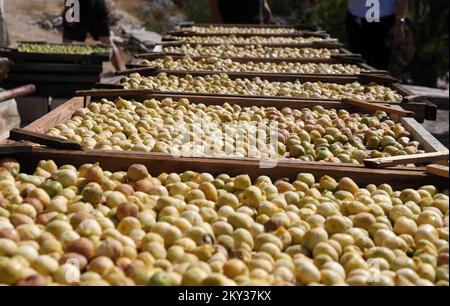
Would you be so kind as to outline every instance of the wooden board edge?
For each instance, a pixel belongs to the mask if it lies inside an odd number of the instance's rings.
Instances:
[[[74,97],[52,111],[43,116],[24,128],[24,130],[43,133],[50,128],[56,125],[56,124],[64,122],[70,119],[74,112],[79,108],[84,106],[84,97]]]
[[[78,166],[87,163],[94,163],[98,162],[101,166],[110,171],[123,171],[133,164],[137,163],[146,165],[152,174],[156,175],[164,172],[169,173],[173,172],[178,173],[190,170],[201,172],[208,172],[214,175],[225,173],[232,175],[248,174],[254,179],[262,175],[267,175],[275,179],[286,178],[293,180],[300,173],[312,173],[318,178],[328,174],[338,180],[344,177],[350,177],[361,186],[365,186],[369,184],[377,184],[388,183],[393,185],[397,188],[410,188],[423,186],[425,182],[436,185],[440,188],[445,188],[447,181],[433,175],[428,174],[424,171],[411,171],[400,169],[394,169],[390,170],[384,169],[379,170],[375,169],[344,167],[335,167],[331,168],[325,164],[321,165],[311,165],[289,164],[279,163],[275,168],[261,168],[258,161],[241,161],[238,166],[235,161],[217,160],[181,158],[172,158],[165,156],[142,156],[126,155],[118,156],[108,152],[80,152],[53,150],[39,148],[29,152],[24,152],[13,157],[24,163],[24,170],[32,172],[38,161],[53,159],[58,165],[71,164]]]
[[[413,135],[413,138],[419,142],[427,152],[435,152],[448,151],[448,149],[440,142],[427,130],[419,123],[413,118],[408,117],[403,119],[402,117],[401,122],[406,129]]]

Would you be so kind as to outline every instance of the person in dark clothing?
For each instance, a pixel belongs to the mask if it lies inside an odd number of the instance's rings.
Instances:
[[[273,17],[269,6],[266,0],[262,1],[258,0],[209,0],[209,4],[214,24],[215,23],[238,24],[261,24],[260,4],[263,3],[263,23],[273,23]]]
[[[379,21],[371,21],[366,17],[372,13],[369,11],[370,7],[366,6],[366,1],[362,0],[348,0],[348,13],[346,22],[350,48],[352,52],[361,54],[368,64],[378,69],[385,70],[389,69],[392,51],[394,45],[400,43],[405,37],[404,25],[407,8],[407,0],[380,0]]]
[[[66,6],[63,15],[63,43],[84,42],[87,38],[89,33],[95,41],[99,41],[104,44],[112,46],[112,51],[111,62],[117,71],[121,71],[125,69],[125,67],[119,51],[110,37],[109,18],[109,12],[105,0],[79,0],[80,14],[80,18],[79,22],[70,22],[67,17],[67,13],[70,8]]]

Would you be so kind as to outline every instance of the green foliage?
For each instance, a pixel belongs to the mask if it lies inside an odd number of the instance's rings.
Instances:
[[[445,0],[410,0],[408,13],[407,40],[395,48],[392,60],[391,70],[393,74],[405,81],[409,81],[416,84],[435,87],[437,78],[448,79],[449,53],[448,21],[449,17],[449,2]],[[269,0],[275,15],[293,17],[296,22],[312,26],[318,26],[326,30],[333,36],[347,44],[346,24],[345,20],[347,12],[347,0],[317,0],[313,10],[308,9],[310,0]]]
[[[198,23],[207,23],[211,21],[211,18],[207,0],[186,0],[181,2],[186,15],[187,15],[187,20],[192,21],[194,21]]]
[[[347,0],[336,0],[332,1],[326,0],[317,0],[316,5],[314,11],[313,18],[312,22],[322,28],[326,30],[334,37],[339,38],[342,42],[346,43],[347,39],[345,23],[347,12]]]
[[[410,39],[410,43],[403,46],[397,49],[394,56],[392,71],[404,79],[411,79],[416,83],[428,86],[435,86],[437,77],[448,81],[449,61],[449,31],[448,27],[449,13],[449,2],[446,0],[435,0],[431,1],[415,0],[409,0],[408,28],[407,28]],[[405,54],[409,56],[409,61],[405,61]]]

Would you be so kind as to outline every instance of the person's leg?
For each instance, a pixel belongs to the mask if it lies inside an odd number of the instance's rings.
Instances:
[[[371,38],[371,53],[369,65],[382,70],[388,70],[390,66],[390,61],[393,47],[390,41],[389,33],[395,22],[395,16],[382,17],[379,23],[372,23],[367,26],[370,28]]]
[[[121,71],[126,70],[125,64],[119,49],[117,47],[111,39],[112,38],[108,37],[102,36],[104,37],[99,37],[99,40],[104,44],[111,46],[112,50],[111,61],[112,64],[116,70],[117,71]]]
[[[362,27],[361,26],[357,21],[357,17],[353,16],[352,14],[348,13],[346,20],[346,26],[349,43],[350,50],[354,53],[356,53],[360,54],[364,56],[364,47],[362,39],[363,39]]]

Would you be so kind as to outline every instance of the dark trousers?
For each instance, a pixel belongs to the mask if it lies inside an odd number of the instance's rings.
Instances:
[[[369,65],[382,70],[388,70],[389,68],[392,51],[392,45],[390,42],[390,31],[395,23],[395,15],[380,18],[380,22],[375,22],[369,23],[363,18],[356,17],[349,13],[346,22],[351,52],[360,53]]]

